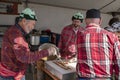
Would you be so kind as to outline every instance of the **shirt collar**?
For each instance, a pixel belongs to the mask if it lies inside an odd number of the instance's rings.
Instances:
[[[100,28],[100,26],[96,24],[92,23],[90,24],[85,28]]]
[[[15,24],[16,27],[21,31],[24,36],[27,35],[27,34],[19,24]]]

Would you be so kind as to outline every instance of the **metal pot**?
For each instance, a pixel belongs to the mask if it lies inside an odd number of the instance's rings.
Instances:
[[[40,35],[37,35],[33,34],[31,35],[30,36],[30,44],[33,45],[40,45]]]

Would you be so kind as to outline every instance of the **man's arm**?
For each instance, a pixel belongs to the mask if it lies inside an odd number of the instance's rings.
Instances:
[[[12,46],[15,56],[16,54],[16,58],[21,62],[25,63],[29,63],[34,62],[44,57],[48,56],[48,51],[47,50],[43,50],[39,51],[31,52],[28,46],[28,44],[24,39],[24,38],[20,36],[15,38],[14,39],[12,44],[14,45]]]
[[[114,64],[115,74],[116,80],[120,80],[120,41],[119,43],[118,38],[116,43],[115,41],[114,48],[115,51],[113,59]]]

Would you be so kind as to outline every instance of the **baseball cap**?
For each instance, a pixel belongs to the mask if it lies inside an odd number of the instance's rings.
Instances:
[[[78,12],[79,13],[76,13],[73,15],[74,19],[84,19],[84,17],[82,13]]]
[[[23,10],[21,14],[20,12],[19,18],[25,18],[29,20],[33,20],[37,21],[37,18],[35,12],[30,9],[31,8],[27,8]]]
[[[87,10],[86,14],[86,18],[101,18],[100,11],[97,9],[90,9],[88,10]]]

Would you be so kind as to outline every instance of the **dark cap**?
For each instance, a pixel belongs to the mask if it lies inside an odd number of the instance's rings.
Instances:
[[[91,9],[87,10],[86,14],[86,18],[101,18],[100,13],[100,11],[96,9]]]

